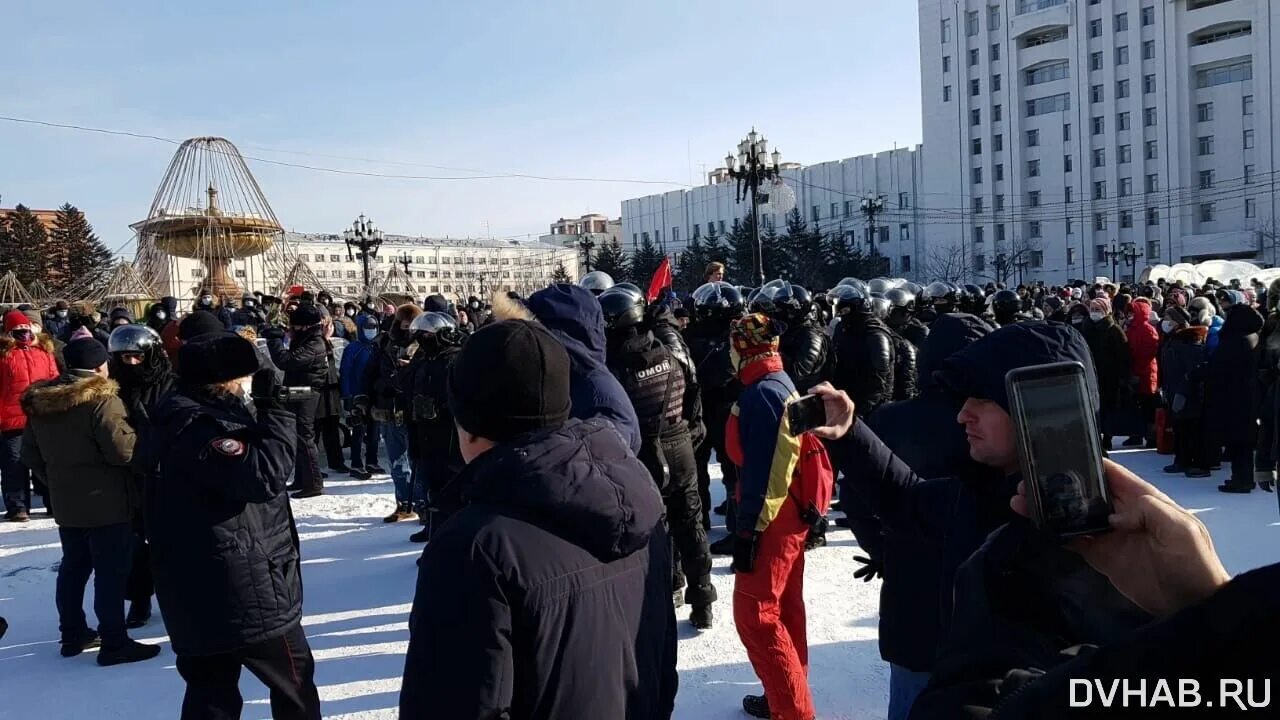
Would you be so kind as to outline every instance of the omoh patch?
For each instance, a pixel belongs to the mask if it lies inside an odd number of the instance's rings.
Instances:
[[[245,454],[246,447],[244,442],[233,438],[216,438],[211,444],[214,450],[228,457],[239,457]]]

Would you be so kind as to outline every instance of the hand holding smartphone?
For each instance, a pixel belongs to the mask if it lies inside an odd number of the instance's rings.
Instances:
[[[791,435],[797,436],[827,424],[827,418],[824,400],[820,395],[810,394],[799,398],[787,405],[788,426]]]

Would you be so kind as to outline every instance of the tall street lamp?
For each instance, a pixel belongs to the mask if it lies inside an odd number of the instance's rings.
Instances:
[[[1136,281],[1136,262],[1139,257],[1143,257],[1143,252],[1137,248],[1134,242],[1124,242],[1121,247],[1121,255],[1131,271],[1131,283]]]
[[[753,237],[752,247],[756,278],[761,287],[765,282],[759,221],[758,204],[768,201],[768,195],[759,193],[760,187],[769,181],[779,177],[780,171],[781,153],[776,149],[769,155],[767,140],[753,128],[738,145],[736,158],[732,152],[726,156],[725,161],[729,176],[737,180],[736,202],[740,202],[750,193]]]
[[[364,302],[372,302],[370,279],[370,260],[377,257],[377,253],[383,241],[383,232],[377,228],[373,221],[361,214],[353,223],[351,228],[343,232],[343,238],[348,250],[348,261],[353,260],[353,253],[361,260],[363,273],[363,282]]]

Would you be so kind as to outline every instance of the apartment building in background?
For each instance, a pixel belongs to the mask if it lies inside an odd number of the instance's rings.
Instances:
[[[1274,265],[1277,209],[1275,107],[1280,43],[1271,42],[1280,3],[1252,0],[919,0],[922,79],[924,198],[920,211],[927,236],[926,267],[962,266],[971,277],[1055,281],[1112,274],[1113,260],[1125,249],[1139,256],[1132,266],[1119,258],[1117,274],[1125,279],[1149,264],[1233,258]]]
[[[550,226],[550,233],[540,236],[539,243],[574,249],[579,254],[574,265],[566,265],[567,270],[575,280],[584,274],[586,257],[579,245],[584,239],[596,248],[611,242],[621,242],[622,234],[622,223],[620,219],[612,219],[603,214],[589,213],[576,218],[561,218]]]

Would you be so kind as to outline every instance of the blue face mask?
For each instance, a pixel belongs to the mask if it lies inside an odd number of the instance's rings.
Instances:
[[[377,336],[378,332],[376,329],[362,329],[362,335],[365,340],[373,340]]]

